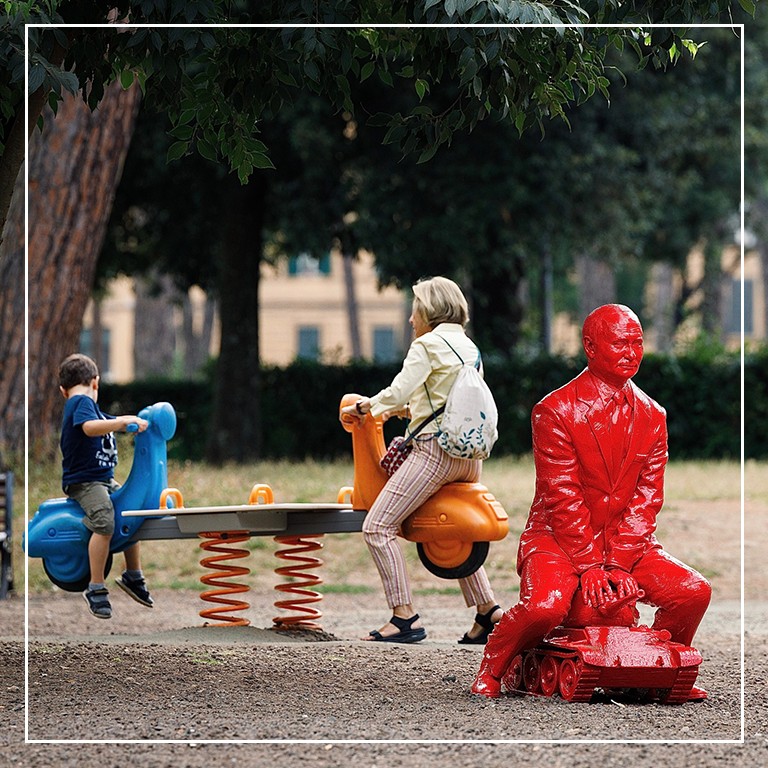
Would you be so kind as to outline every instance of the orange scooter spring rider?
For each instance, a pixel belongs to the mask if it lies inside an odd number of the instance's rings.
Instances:
[[[506,511],[485,486],[479,483],[457,483],[446,484],[408,517],[402,526],[401,534],[406,540],[416,542],[420,560],[430,572],[442,578],[451,579],[463,578],[472,574],[485,562],[489,549],[489,542],[503,539],[508,533],[509,525]],[[367,415],[361,423],[356,418],[340,414],[343,428],[351,434],[354,460],[354,477],[351,501],[354,509],[369,509],[389,478],[379,463],[385,452],[382,421]],[[353,404],[361,397],[357,394],[345,394],[341,400],[340,409]]]

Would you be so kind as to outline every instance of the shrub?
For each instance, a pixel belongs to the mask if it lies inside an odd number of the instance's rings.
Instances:
[[[284,368],[266,367],[262,369],[264,397],[261,404],[264,435],[264,458],[321,459],[350,456],[350,439],[338,422],[338,404],[345,393],[373,394],[387,384],[399,370],[399,365],[357,363],[344,366],[328,366],[307,362],[298,362]],[[667,410],[670,452],[673,458],[739,458],[741,447],[740,358],[736,355],[721,355],[715,360],[701,356],[676,357],[647,354],[635,382]],[[527,359],[521,356],[504,363],[488,362],[485,373],[499,408],[499,439],[493,455],[522,455],[531,451],[530,410],[542,396],[567,382],[585,366],[583,358],[540,357]],[[108,413],[136,412],[145,405],[164,400],[173,403],[178,415],[177,435],[171,442],[168,454],[177,459],[198,459],[203,458],[212,398],[211,381],[186,381],[155,379],[122,385],[102,384],[100,401]],[[768,423],[768,352],[751,353],[745,361],[745,456],[758,459],[768,457],[768,435],[764,426]],[[388,439],[400,428],[395,420],[384,428]]]

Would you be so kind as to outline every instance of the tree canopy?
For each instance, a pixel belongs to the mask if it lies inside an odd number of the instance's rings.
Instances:
[[[683,28],[643,28],[642,24],[683,24],[730,21],[736,2],[684,2],[673,5],[647,2],[495,2],[491,0],[398,0],[390,4],[372,0],[296,0],[264,2],[221,0],[117,0],[107,6],[86,0],[5,0],[0,51],[0,84],[2,160],[0,166],[0,219],[3,223],[23,151],[24,23],[53,25],[29,28],[29,93],[32,124],[46,102],[54,109],[63,91],[81,92],[92,108],[98,104],[108,83],[117,78],[126,86],[137,79],[153,106],[169,113],[177,141],[169,150],[169,159],[193,150],[206,157],[222,159],[244,182],[257,169],[271,166],[268,149],[259,136],[261,120],[306,88],[329,99],[336,108],[355,112],[351,85],[375,76],[388,84],[405,79],[413,89],[412,104],[402,112],[372,116],[389,128],[386,140],[426,161],[459,130],[470,130],[490,116],[511,121],[520,132],[553,117],[564,117],[567,105],[609,91],[603,65],[609,48],[633,47],[641,61],[665,65],[696,44]],[[456,97],[438,113],[421,101],[438,83],[453,83]],[[258,23],[280,26],[281,30],[236,26],[218,28],[185,25]],[[109,28],[54,26],[58,24],[96,24],[109,22],[127,26],[119,35]],[[573,26],[510,27],[481,25],[605,25],[632,24],[624,28]],[[127,25],[178,24],[170,30]],[[754,0],[740,0],[738,5],[753,14]],[[412,25],[395,29],[384,25],[394,23]]]
[[[0,52],[2,110],[0,126],[0,220],[4,220],[24,152],[23,103],[28,98],[32,128],[46,103],[54,112],[65,91],[79,95],[93,108],[99,105],[108,83],[117,80],[126,88],[135,82],[144,91],[144,106],[168,115],[173,142],[166,157],[171,161],[192,152],[231,169],[234,184],[245,183],[240,193],[227,182],[228,220],[223,223],[228,253],[239,253],[240,263],[221,262],[236,288],[238,270],[247,275],[251,292],[257,282],[261,243],[247,242],[249,234],[236,219],[236,211],[263,212],[268,174],[258,172],[273,166],[276,147],[268,138],[267,124],[299,98],[309,93],[325,101],[330,111],[382,132],[382,141],[423,164],[443,155],[457,134],[468,134],[500,120],[518,136],[535,135],[566,119],[572,106],[612,96],[607,59],[610,51],[628,51],[639,66],[663,67],[678,60],[684,50],[697,51],[699,33],[685,26],[701,22],[728,22],[738,6],[753,13],[752,2],[685,2],[670,6],[658,3],[590,2],[493,2],[486,0],[395,1],[311,0],[252,2],[241,0],[116,0],[109,8],[91,0],[5,2]],[[239,394],[228,406],[234,415],[258,392],[258,359],[254,353],[245,366],[237,324],[252,310],[247,295],[227,304],[232,341],[219,363],[223,370],[236,371],[239,378],[228,391]],[[365,102],[365,85],[373,83],[405,94],[397,111]],[[96,260],[101,243],[92,243],[81,259]],[[29,48],[24,51],[24,23],[47,24],[29,29]],[[29,72],[29,94],[24,93],[25,65]],[[12,258],[24,257],[16,242]],[[74,343],[78,329],[65,329]],[[256,335],[255,318],[247,333]],[[231,440],[223,429],[221,443]],[[680,26],[651,27],[649,23]],[[243,255],[246,242],[253,251]]]

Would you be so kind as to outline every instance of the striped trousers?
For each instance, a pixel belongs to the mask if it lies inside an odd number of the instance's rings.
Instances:
[[[442,450],[434,436],[413,439],[414,447],[402,465],[388,481],[372,505],[363,523],[363,535],[380,575],[389,607],[413,603],[405,560],[397,538],[398,528],[406,518],[444,485],[451,482],[477,482],[480,478],[482,462],[477,460],[456,459]],[[458,580],[466,605],[473,606],[494,600],[492,589],[485,571],[482,567],[468,577]]]

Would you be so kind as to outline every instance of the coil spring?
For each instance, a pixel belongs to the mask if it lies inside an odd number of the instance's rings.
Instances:
[[[233,612],[247,610],[250,606],[247,602],[231,599],[227,596],[247,592],[249,586],[222,580],[246,575],[250,573],[248,568],[226,564],[225,561],[247,557],[249,553],[247,549],[225,546],[246,541],[250,538],[247,531],[229,531],[227,532],[203,532],[198,535],[204,540],[200,542],[200,549],[219,553],[201,559],[201,566],[218,572],[204,575],[199,578],[202,583],[215,588],[201,592],[200,598],[204,601],[218,604],[218,606],[201,610],[198,615],[207,619],[213,619],[219,623],[205,622],[204,626],[248,626],[251,622],[246,618],[229,615]],[[166,488],[161,492],[159,507],[167,509],[184,507],[182,492],[175,488]]]
[[[277,629],[287,626],[299,629],[322,630],[321,626],[315,621],[321,618],[323,614],[312,605],[322,600],[322,595],[311,588],[323,583],[317,574],[306,572],[322,565],[322,560],[307,554],[323,548],[319,540],[323,535],[315,536],[276,536],[273,540],[289,548],[275,551],[275,556],[280,559],[291,561],[291,564],[274,569],[276,574],[292,579],[290,583],[282,583],[275,586],[276,591],[296,596],[274,602],[277,609],[300,612],[292,615],[274,617],[273,623]]]
[[[248,585],[223,580],[247,575],[251,571],[245,567],[233,565],[225,561],[247,557],[250,552],[246,549],[226,545],[248,541],[250,537],[247,531],[229,531],[227,532],[202,532],[198,535],[205,540],[199,542],[202,550],[220,553],[200,559],[201,566],[218,572],[211,574],[205,574],[199,578],[203,584],[214,588],[201,593],[200,597],[204,601],[218,604],[213,607],[200,610],[199,615],[204,618],[214,620],[218,623],[205,622],[205,626],[248,626],[251,622],[247,618],[230,615],[234,612],[246,610],[250,607],[249,603],[230,597],[248,591]]]

